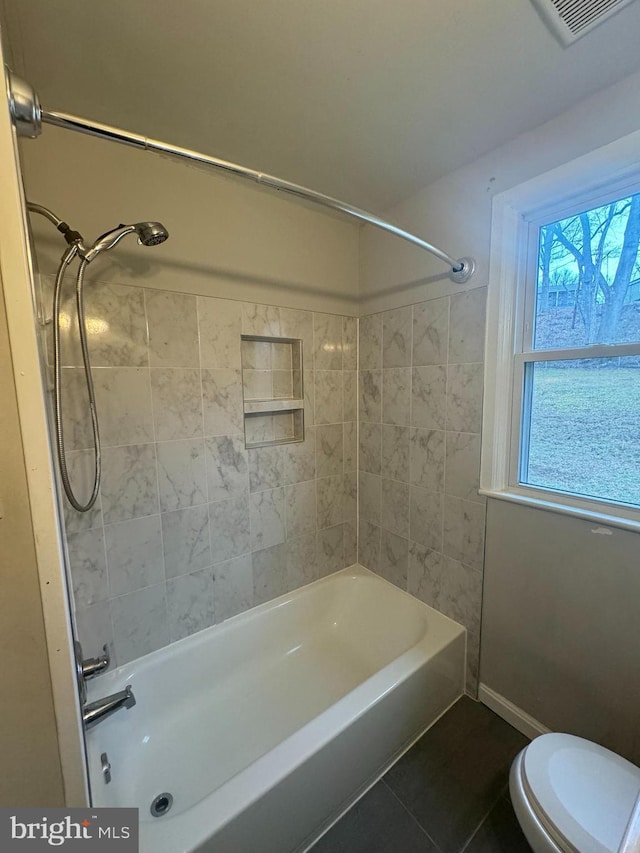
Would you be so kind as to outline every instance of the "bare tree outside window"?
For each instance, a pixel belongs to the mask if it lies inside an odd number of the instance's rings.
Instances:
[[[539,259],[534,347],[538,349],[588,345],[598,343],[620,343],[640,340],[640,193],[540,228]]]
[[[640,194],[636,194],[540,227],[533,349],[558,352],[552,361],[533,359],[526,365],[521,468],[521,483],[640,507],[640,350],[614,354],[619,345],[640,343]],[[589,347],[606,344],[608,357],[590,357]]]

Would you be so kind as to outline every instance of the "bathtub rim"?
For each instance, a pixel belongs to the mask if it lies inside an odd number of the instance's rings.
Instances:
[[[176,839],[185,839],[184,851],[197,851],[211,839],[211,828],[219,832],[254,805],[282,780],[293,774],[323,748],[373,710],[399,685],[419,676],[419,671],[428,668],[430,660],[423,660],[420,664],[378,694],[347,717],[344,712],[343,702],[355,701],[357,688],[348,694],[230,779],[216,791],[207,795],[183,812],[175,815],[171,824],[165,822],[166,832]],[[340,811],[340,816],[372,786],[464,693],[464,672],[467,649],[467,631],[461,628],[439,651],[443,652],[457,642],[463,641],[464,647],[460,680],[460,693],[434,719],[430,720],[381,766],[373,783],[368,781]],[[140,839],[145,833],[147,842],[154,850],[154,839],[162,832],[163,826],[160,818],[157,826],[153,820],[140,820]],[[302,853],[333,825],[338,816],[309,843],[305,842],[295,853]],[[318,727],[324,728],[324,737],[311,739],[308,734]],[[270,772],[275,760],[279,761],[277,776]],[[369,679],[358,687],[371,687]],[[206,829],[205,814],[210,820]],[[214,796],[216,800],[214,809],[211,800]]]
[[[467,630],[462,625],[386,579],[359,563],[355,563],[350,566],[332,573],[246,610],[160,648],[118,666],[98,676],[87,683],[87,700],[92,701],[104,695],[105,689],[109,692],[120,689],[118,685],[123,684],[162,659],[173,659],[187,646],[204,644],[211,635],[223,636],[244,622],[254,621],[266,613],[284,606],[297,597],[341,577],[359,577],[370,578],[392,589],[420,607],[425,607],[436,614],[441,619]]]
[[[254,761],[184,810],[165,819],[151,819],[140,806],[140,831],[152,839],[161,832],[185,839],[186,849],[196,849],[210,838],[210,827],[220,830],[257,802],[281,780],[292,774],[319,751],[370,711],[400,684],[417,675],[440,653],[462,638],[464,645],[461,695],[464,690],[464,669],[467,653],[467,632],[463,626],[361,565],[355,564],[260,605],[117,668],[93,681],[92,690],[103,695],[107,683],[110,689],[117,689],[135,677],[142,665],[146,669],[169,655],[173,657],[195,642],[204,643],[215,633],[220,635],[245,621],[252,621],[261,614],[276,610],[304,590],[329,583],[340,577],[360,577],[371,578],[393,590],[394,595],[402,594],[420,609],[425,608],[447,628],[435,646],[432,635],[427,632],[415,643]],[[89,771],[93,806],[101,807],[92,791],[101,783],[94,768]],[[87,751],[90,762],[95,759],[98,750],[90,732],[87,738]],[[388,769],[411,744],[407,744],[384,765]],[[410,742],[415,742],[436,720],[430,720]],[[375,780],[353,798],[351,805],[372,785]]]

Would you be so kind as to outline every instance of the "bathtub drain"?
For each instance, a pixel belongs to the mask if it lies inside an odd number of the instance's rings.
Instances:
[[[165,792],[155,797],[150,807],[151,814],[155,817],[160,817],[166,814],[171,808],[173,801],[173,797],[169,792]]]

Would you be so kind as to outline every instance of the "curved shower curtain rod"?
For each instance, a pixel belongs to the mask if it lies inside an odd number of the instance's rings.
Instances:
[[[339,211],[366,223],[393,234],[427,251],[451,267],[450,278],[457,283],[466,283],[475,272],[475,261],[470,257],[455,258],[415,235],[369,212],[332,197],[268,174],[199,152],[70,114],[42,110],[35,90],[25,81],[15,75],[7,68],[7,88],[10,111],[18,135],[35,138],[41,134],[41,124],[45,123],[138,148],[192,161],[224,171],[266,186],[310,201],[322,206]]]

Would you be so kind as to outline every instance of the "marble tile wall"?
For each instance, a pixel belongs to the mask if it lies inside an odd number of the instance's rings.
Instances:
[[[467,627],[469,640],[468,688],[473,694],[477,685],[485,519],[485,499],[478,495],[483,378],[486,287],[360,318],[359,342],[359,562]]]
[[[65,503],[66,537],[79,635],[86,655],[96,654],[105,642],[110,645],[113,663],[119,665],[357,561],[357,321],[353,318],[93,281],[86,291],[86,307],[103,449],[103,478],[98,503],[89,513],[79,514]],[[303,339],[306,435],[301,443],[246,450],[243,433],[241,334]],[[73,318],[73,301],[68,300],[63,319],[63,362],[64,424],[71,479],[81,496],[88,494],[92,455],[85,396]],[[51,280],[42,278],[44,314],[51,314]]]

